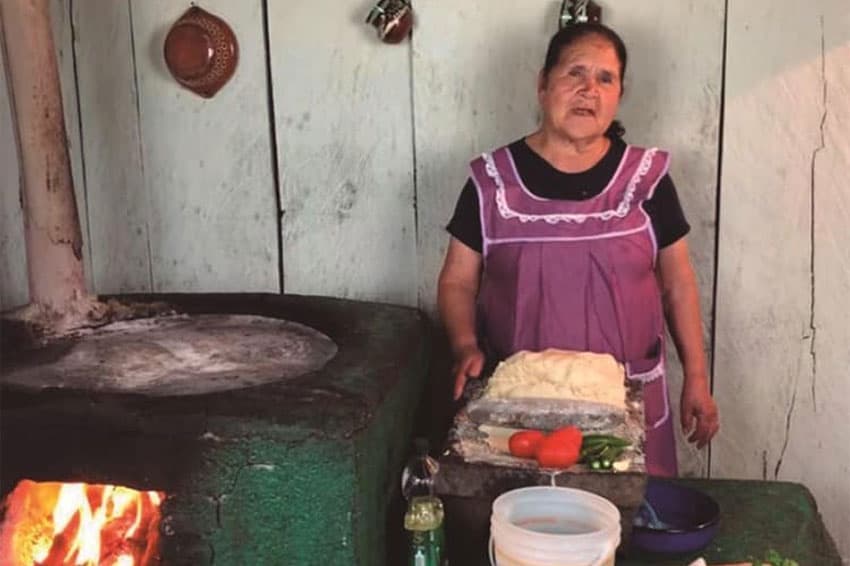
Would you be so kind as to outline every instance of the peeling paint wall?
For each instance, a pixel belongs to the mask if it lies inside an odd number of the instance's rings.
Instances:
[[[531,131],[536,123],[535,79],[561,2],[433,1],[416,5],[417,25],[411,41],[398,46],[381,45],[363,19],[371,3],[259,0],[243,3],[211,0],[202,6],[230,22],[240,41],[240,66],[231,83],[210,101],[177,87],[164,68],[160,48],[168,27],[190,4],[147,0],[52,0],[73,171],[85,239],[88,282],[95,292],[151,291],[285,291],[395,302],[434,311],[437,275],[448,239],[444,229],[474,155]],[[714,354],[714,384],[723,427],[710,456],[679,441],[683,474],[797,480],[811,487],[845,555],[850,557],[850,484],[841,480],[850,472],[850,449],[842,434],[850,397],[845,371],[850,365],[850,254],[847,250],[850,102],[850,8],[846,0],[726,2],[722,0],[654,0],[643,2],[602,2],[606,21],[622,33],[631,51],[621,116],[629,141],[672,150],[672,174],[692,228],[689,240],[700,286],[706,344]],[[24,255],[11,116],[3,87],[0,101],[0,308],[26,302]],[[682,388],[679,366],[672,363],[673,400]]]

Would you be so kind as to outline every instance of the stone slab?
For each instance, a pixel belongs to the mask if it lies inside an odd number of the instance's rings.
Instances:
[[[525,487],[550,485],[580,489],[602,496],[617,506],[621,514],[622,544],[627,545],[630,536],[632,520],[644,496],[647,480],[643,449],[644,431],[642,386],[637,383],[630,383],[627,392],[626,411],[613,416],[611,410],[575,403],[561,404],[549,401],[523,400],[500,401],[495,403],[482,401],[485,379],[468,385],[464,393],[465,403],[455,416],[453,426],[449,433],[448,446],[440,458],[436,488],[445,505],[449,554],[453,563],[475,566],[486,562],[491,507],[495,498],[509,490]],[[540,469],[534,460],[515,458],[507,452],[505,444],[511,430],[517,428],[532,428],[550,430],[567,425],[575,425],[588,432],[614,434],[632,440],[633,446],[620,457],[628,466],[623,472],[590,470],[586,465],[577,464],[566,470]]]
[[[507,441],[511,433],[521,429],[531,429],[550,431],[569,425],[576,426],[585,434],[611,434],[628,440],[632,443],[617,460],[625,466],[619,470],[644,474],[646,469],[643,447],[645,437],[642,384],[637,382],[627,382],[625,411],[600,404],[544,399],[488,399],[482,396],[485,379],[467,388],[466,394],[469,400],[456,414],[452,428],[449,433],[450,450],[468,462],[482,462],[501,467],[537,470],[537,465],[534,461],[512,457],[508,452]],[[575,465],[565,473],[600,475],[581,465]]]

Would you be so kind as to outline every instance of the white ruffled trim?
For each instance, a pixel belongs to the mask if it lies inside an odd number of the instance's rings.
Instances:
[[[615,209],[594,213],[525,214],[511,209],[507,202],[505,186],[491,153],[484,153],[482,156],[485,162],[486,173],[492,178],[497,187],[495,198],[499,213],[505,219],[517,219],[522,223],[543,221],[553,225],[562,222],[582,223],[588,219],[593,218],[607,221],[613,218],[623,218],[629,213],[636,189],[639,182],[644,177],[651,167],[653,158],[659,149],[653,148],[645,151],[637,170],[630,180],[622,200]]]
[[[661,357],[655,366],[649,370],[641,373],[635,372],[633,373],[629,364],[626,364],[628,379],[638,381],[645,383],[652,381],[664,375],[665,373],[665,366],[663,357]]]

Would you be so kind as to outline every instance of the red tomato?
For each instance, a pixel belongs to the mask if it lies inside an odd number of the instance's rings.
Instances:
[[[573,433],[565,434],[557,434],[553,433],[543,439],[540,443],[537,450],[536,457],[539,466],[545,468],[559,468],[563,469],[571,467],[579,460],[580,455],[581,439],[576,443]]]
[[[555,436],[567,442],[576,444],[580,447],[582,443],[582,434],[581,430],[574,426],[567,426],[556,429],[548,436]]]
[[[535,456],[538,446],[545,435],[540,431],[534,430],[518,431],[510,436],[509,441],[509,449],[512,456],[523,458],[532,458]]]

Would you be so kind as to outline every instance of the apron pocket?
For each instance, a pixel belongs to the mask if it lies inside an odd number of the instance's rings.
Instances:
[[[639,381],[646,383],[655,380],[665,374],[664,359],[663,335],[659,335],[656,339],[655,343],[644,358],[626,362],[626,373],[628,379]]]
[[[668,398],[665,374],[663,335],[658,335],[655,343],[646,358],[626,362],[627,379],[639,381],[643,384],[643,391],[645,418],[645,423],[647,430],[655,429],[665,422],[669,417],[670,412]]]
[[[660,377],[643,383],[643,393],[646,430],[652,430],[660,426],[666,422],[670,415],[666,378],[663,374]]]

